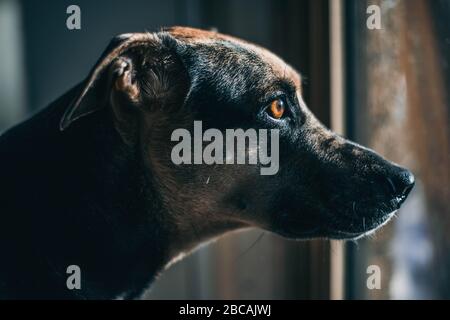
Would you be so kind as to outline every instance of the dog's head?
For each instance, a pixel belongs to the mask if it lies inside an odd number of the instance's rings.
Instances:
[[[61,128],[65,130],[77,119],[103,107],[110,108],[115,126],[124,143],[141,155],[146,167],[147,175],[157,187],[174,230],[180,241],[195,242],[238,227],[257,226],[291,238],[305,238],[324,237],[341,239],[358,237],[376,229],[390,219],[406,198],[414,183],[414,177],[409,171],[386,160],[372,151],[349,141],[326,129],[310,112],[303,101],[300,75],[278,57],[263,48],[231,37],[212,32],[179,27],[152,34],[129,34],[118,37],[114,40],[90,75],[81,94],[69,108],[61,122]],[[194,127],[194,121],[201,121],[203,131],[214,128],[225,137],[227,129],[264,129],[277,131],[278,145],[270,145],[270,151],[279,153],[277,167],[271,174],[261,174],[262,163],[235,164],[205,163],[200,150],[200,160],[187,155],[192,164],[173,163],[173,151],[179,141],[174,141],[174,131],[184,128],[194,140],[198,133]],[[262,146],[249,143],[241,150],[249,160],[251,153],[259,152]],[[200,148],[207,147],[208,141],[200,141]],[[232,156],[238,157],[239,150]],[[210,135],[206,140],[213,141]]]

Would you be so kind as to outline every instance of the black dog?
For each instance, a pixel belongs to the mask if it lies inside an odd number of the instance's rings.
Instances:
[[[324,128],[307,109],[302,99],[300,76],[278,57],[259,47],[221,34],[186,28],[173,28],[158,33],[122,35],[114,39],[86,81],[77,86],[40,113],[1,136],[0,294],[0,298],[133,298],[142,293],[157,273],[177,255],[192,250],[197,244],[234,229],[256,226],[290,238],[301,239],[320,237],[342,239],[361,237],[387,222],[405,199],[415,182],[410,172],[387,161],[375,153],[342,138]],[[171,160],[171,133],[178,128],[192,129],[194,120],[202,120],[204,128],[258,128],[280,129],[279,172],[274,175],[259,175],[258,165],[175,165]],[[71,265],[78,265],[82,272],[81,290],[69,290],[66,285],[67,269]]]

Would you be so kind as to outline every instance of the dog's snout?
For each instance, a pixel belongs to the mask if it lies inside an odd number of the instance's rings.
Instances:
[[[414,186],[415,182],[414,175],[408,170],[403,168],[399,168],[391,175],[386,177],[386,179],[392,192],[394,196],[399,198],[406,199],[406,198]]]

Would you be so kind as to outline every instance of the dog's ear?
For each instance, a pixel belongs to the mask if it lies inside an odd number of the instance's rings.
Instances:
[[[60,125],[61,131],[65,130],[76,120],[100,109],[107,105],[109,97],[108,96],[115,77],[117,81],[117,86],[121,86],[121,89],[126,90],[135,95],[132,82],[130,84],[130,74],[131,62],[120,58],[123,53],[134,47],[155,41],[154,37],[150,34],[144,33],[137,33],[135,34],[125,34],[115,37],[110,43],[94,67],[82,88],[81,92],[69,106],[61,120]],[[111,72],[111,66],[114,64],[115,71]]]
[[[122,35],[114,38],[91,72],[80,93],[68,108],[60,122],[60,129],[65,130],[75,121],[108,105],[112,107],[116,124],[120,132],[134,126],[132,123],[127,123],[134,109],[144,109],[157,102],[166,103],[157,100],[169,99],[172,90],[185,91],[180,89],[180,82],[186,82],[185,78],[180,77],[180,73],[186,74],[179,70],[179,60],[172,56],[170,46],[177,40],[167,41],[171,37],[166,34],[136,33]]]
[[[111,75],[108,71],[112,63],[125,51],[133,46],[133,44],[137,45],[140,43],[150,41],[148,34],[125,34],[113,38],[109,45],[90,73],[83,86],[81,92],[69,106],[60,122],[60,129],[65,130],[76,120],[97,110],[105,106],[108,98],[108,91],[112,80]]]

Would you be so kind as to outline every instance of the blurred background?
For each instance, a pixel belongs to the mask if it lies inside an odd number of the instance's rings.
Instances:
[[[189,257],[174,265],[161,276],[144,298],[153,299],[415,299],[450,298],[450,183],[449,179],[450,27],[450,0],[168,0],[100,0],[96,1],[0,0],[0,132],[28,117],[54,100],[85,77],[113,36],[120,33],[158,30],[161,26],[183,25],[216,30],[246,39],[266,47],[278,54],[305,76],[305,99],[311,109],[327,126],[360,143],[369,146],[388,158],[412,169],[417,178],[416,187],[395,220],[369,239],[346,243],[322,240],[306,242],[292,242],[260,230],[254,230],[230,234],[213,243],[202,247]],[[74,4],[81,8],[81,30],[69,30],[66,26],[67,8]],[[373,265],[380,267],[381,283],[379,288],[371,289],[366,285]],[[379,28],[372,28],[374,19],[379,8]]]

